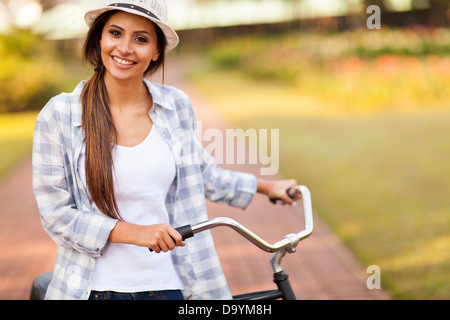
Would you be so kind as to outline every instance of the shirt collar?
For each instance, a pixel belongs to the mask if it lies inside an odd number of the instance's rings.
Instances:
[[[162,107],[169,110],[174,110],[173,104],[174,104],[173,98],[168,94],[165,94],[165,89],[164,85],[157,84],[149,81],[150,80],[144,79],[144,83],[146,84],[151,95],[153,100],[153,103]]]
[[[145,83],[149,91],[152,96],[154,105],[157,105],[166,109],[170,110],[174,110],[173,103],[174,103],[173,98],[169,95],[164,93],[164,86],[159,84],[154,83],[144,78],[144,83]],[[76,127],[80,127],[82,124],[82,107],[80,102],[76,107],[76,110],[73,110],[72,115],[73,113],[73,125]],[[83,88],[86,82],[87,81],[81,81],[75,89],[73,93],[77,96],[80,96]]]
[[[71,108],[72,122],[73,126],[77,127],[81,127],[82,123],[82,106],[80,101],[81,99],[81,93],[86,81],[84,80],[79,83],[70,96],[70,104]],[[78,99],[75,102],[74,99]]]

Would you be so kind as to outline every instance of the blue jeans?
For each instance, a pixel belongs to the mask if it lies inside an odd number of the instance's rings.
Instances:
[[[166,290],[164,291],[152,291],[148,292],[126,293],[121,293],[110,291],[100,292],[96,291],[92,291],[89,300],[98,300],[96,301],[103,300],[184,300],[181,290]]]

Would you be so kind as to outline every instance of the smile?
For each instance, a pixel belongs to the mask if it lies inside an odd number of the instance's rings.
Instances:
[[[136,63],[135,62],[123,59],[113,56],[112,57],[113,59],[120,64],[130,66],[128,65],[132,65]]]

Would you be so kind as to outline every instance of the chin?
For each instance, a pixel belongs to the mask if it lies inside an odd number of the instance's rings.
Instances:
[[[134,73],[116,72],[112,71],[114,72],[107,71],[107,72],[111,77],[112,78],[118,81],[123,81],[136,80],[137,78],[142,79],[143,77],[143,73]]]

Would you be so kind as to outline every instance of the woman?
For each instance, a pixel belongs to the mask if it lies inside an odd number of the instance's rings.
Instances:
[[[243,208],[249,204],[256,192],[279,198],[289,204],[293,202],[285,193],[286,189],[296,185],[295,181],[259,181],[252,175],[219,169],[211,156],[207,154],[196,139],[196,125],[194,113],[188,97],[178,89],[149,82],[146,78],[164,65],[164,55],[178,44],[178,36],[168,24],[166,2],[160,0],[134,1],[130,0],[112,3],[87,13],[85,18],[90,29],[83,49],[85,60],[94,66],[95,72],[89,80],[81,82],[72,93],[56,96],[45,106],[39,115],[36,124],[33,152],[33,185],[44,228],[58,245],[57,256],[53,276],[46,295],[46,299],[183,299],[191,295],[194,299],[227,299],[231,297],[210,235],[207,231],[197,235],[185,246],[180,235],[172,226],[195,224],[207,219],[205,199]]]

